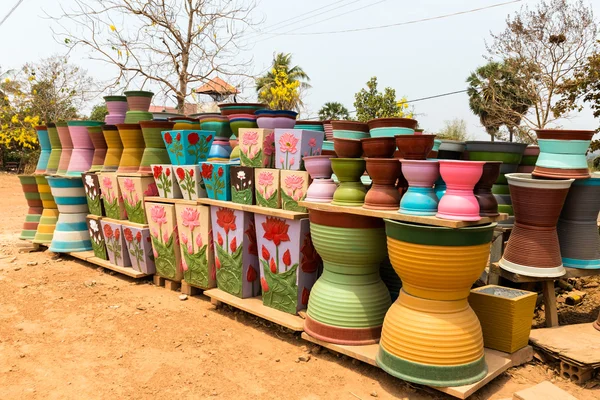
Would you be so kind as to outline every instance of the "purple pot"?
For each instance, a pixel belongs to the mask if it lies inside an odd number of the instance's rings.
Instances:
[[[335,156],[327,155],[321,155],[317,156],[312,156],[304,157],[304,165],[306,170],[310,175],[312,179],[327,178],[325,179],[331,178],[332,172],[331,162],[331,158],[335,158]]]
[[[149,228],[136,228],[132,226],[127,226],[123,225],[123,232],[127,248],[130,257],[132,269],[147,274],[155,274],[156,271],[151,241]]]
[[[333,196],[337,188],[337,186],[333,180],[324,178],[319,178],[313,180],[307,191],[305,200],[307,201],[323,203],[329,203],[333,200]]]
[[[297,120],[289,118],[283,117],[268,117],[258,117],[256,121],[259,128],[270,129],[290,129],[294,128],[296,121]]]
[[[125,96],[107,96],[104,97],[109,115],[114,114],[120,114],[124,115],[128,110],[128,106],[127,101]]]
[[[439,178],[439,164],[437,160],[405,160],[401,160],[402,168],[402,172],[405,178],[411,187],[421,187],[432,188],[434,183]]]
[[[131,262],[123,233],[122,225],[101,220],[101,225],[103,230],[109,261],[113,264],[123,267],[131,267]]]
[[[105,117],[105,121],[107,125],[112,125],[123,124],[125,120],[126,116],[125,114],[109,114]]]

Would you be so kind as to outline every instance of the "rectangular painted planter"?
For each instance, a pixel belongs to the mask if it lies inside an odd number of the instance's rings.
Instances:
[[[290,220],[256,214],[255,217],[257,242],[259,250],[260,273],[261,279],[263,304],[270,307],[295,315],[299,310],[305,309],[307,305],[310,291],[317,279],[321,260],[312,244],[308,218],[299,220]]]
[[[83,173],[82,176],[86,198],[90,214],[98,216],[102,216],[105,215],[104,206],[102,200],[100,183],[99,179],[99,175],[95,173]]]
[[[201,169],[199,165],[182,165],[173,167],[174,174],[177,180],[178,185],[181,191],[183,199],[190,200],[195,200],[199,198],[206,198],[207,196],[206,188],[201,173]]]
[[[196,206],[181,204],[175,205],[180,244],[182,256],[183,278],[189,284],[196,287],[207,289],[216,287],[216,268],[214,262],[214,250],[212,242],[212,232],[210,211],[210,207],[201,205]]]
[[[277,169],[270,169],[256,168],[254,177],[255,185],[256,204],[259,206],[271,208],[281,208],[281,199],[279,187],[280,187],[280,171]]]
[[[145,206],[151,237],[153,252],[155,259],[156,274],[173,281],[181,281],[183,277],[183,273],[176,220],[175,205],[171,204],[146,202]]]
[[[127,225],[123,225],[123,234],[131,262],[131,265],[134,270],[150,275],[156,273],[153,251],[151,242],[150,229],[148,228],[135,227]]]
[[[276,151],[275,168],[289,170],[304,170],[304,166],[303,157],[309,156],[320,155],[322,151],[322,147],[324,132],[304,130],[300,129],[275,129],[275,145]]]
[[[255,189],[254,168],[242,166],[230,166],[231,193],[232,201],[236,203],[243,204],[252,205],[256,204],[255,199]]]
[[[310,179],[308,172],[304,171],[282,170],[280,173],[280,192],[282,209],[290,211],[301,212],[307,212],[307,209],[298,205],[298,202],[305,199]]]
[[[226,163],[206,162],[201,163],[201,174],[205,184],[208,198],[225,201],[231,201],[230,174],[230,170],[231,164]]]
[[[260,168],[274,168],[275,155],[274,130],[270,129],[250,128],[240,128],[238,139],[240,154],[240,161],[242,166]]]
[[[114,223],[101,220],[100,222],[102,227],[107,251],[109,261],[115,265],[123,267],[130,267],[131,263],[125,242],[121,224]]]
[[[211,221],[213,237],[217,284],[218,288],[237,297],[243,298],[254,297],[260,295],[260,277],[256,239],[256,232],[253,213],[214,206],[211,206]]]
[[[87,217],[86,220],[88,227],[92,247],[95,256],[99,258],[104,260],[108,260],[108,256],[102,227],[99,219],[91,218]]]
[[[169,164],[153,164],[151,167],[154,180],[156,184],[159,196],[163,198],[178,199],[183,198],[182,194],[176,179],[173,166]]]
[[[526,346],[528,342],[536,302],[537,294],[532,292],[493,285],[472,289],[468,300],[471,307],[476,313],[482,328],[485,347],[505,352],[512,353]]]
[[[102,196],[102,200],[106,216],[111,219],[124,220],[128,219],[120,188],[118,182],[117,173],[105,172],[99,173],[99,179]]]
[[[147,224],[146,214],[144,208],[144,197],[149,196],[158,196],[158,190],[153,178],[150,176],[123,176],[119,175],[118,180],[122,195],[127,215],[127,219],[131,222],[139,224]]]

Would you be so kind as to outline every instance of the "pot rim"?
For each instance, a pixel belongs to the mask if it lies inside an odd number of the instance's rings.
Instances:
[[[140,121],[139,123],[142,128],[166,128],[168,130],[172,129],[172,128],[175,124],[174,122],[166,121],[157,121],[154,120],[150,121]],[[172,127],[171,128],[167,128],[168,127]]]
[[[309,156],[303,157],[303,160],[312,159],[326,159],[337,158],[337,156],[335,155],[315,155],[313,156]]]
[[[396,135],[393,137],[397,140],[399,139],[407,141],[410,140],[426,141],[431,140],[432,142],[436,139],[434,138],[438,135],[432,134],[424,134],[420,135]]]
[[[411,129],[416,130],[418,125],[418,121],[414,119],[410,118],[394,117],[388,117],[386,118],[378,118],[372,119],[367,122],[369,129],[375,129],[379,127],[386,127],[395,128],[393,127],[402,128],[407,128]]]
[[[332,120],[330,121],[333,130],[348,130],[362,132],[368,134],[369,132],[369,128],[367,123],[357,121],[339,120]],[[333,124],[338,125],[339,128],[335,128]],[[355,129],[347,129],[343,127],[345,126],[351,128]]]
[[[508,181],[509,185],[531,188],[550,189],[568,189],[575,180],[576,179],[554,179],[550,180],[542,179],[534,179],[532,173],[512,173],[504,175]]]
[[[380,137],[370,137],[358,139],[355,140],[359,140],[362,142],[366,142],[385,141],[389,141],[395,143],[395,137],[389,136],[387,137],[384,136]]]
[[[154,93],[150,91],[146,91],[140,90],[138,91],[124,91],[124,95],[128,97],[153,97],[154,95]]]
[[[449,164],[470,165],[483,165],[487,163],[487,161],[478,161],[464,160],[460,160],[440,159],[442,160],[438,160],[439,164]]]
[[[116,126],[118,130],[131,130],[136,129],[141,130],[141,128],[140,123],[125,123],[121,124],[117,124],[114,126]]]
[[[238,107],[258,107],[266,109],[268,109],[268,105],[263,103],[221,103],[217,105],[219,108]]]

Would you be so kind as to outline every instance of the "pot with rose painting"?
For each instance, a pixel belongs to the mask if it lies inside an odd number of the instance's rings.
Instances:
[[[101,224],[99,218],[91,217],[88,216],[86,219],[87,224],[91,243],[94,256],[99,258],[103,260],[108,260],[108,256],[103,232]]]
[[[408,160],[425,160],[427,156],[434,146],[435,135],[396,135],[395,138],[397,147],[401,155],[401,158]]]
[[[132,124],[126,123],[117,125],[119,135],[123,145],[123,149],[117,172],[122,173],[131,173],[136,172],[139,170],[145,147],[145,144],[141,128],[139,123]]]
[[[369,158],[365,158],[367,172],[372,180],[372,187],[367,193],[364,202],[363,208],[367,209],[382,210],[397,210],[400,203],[400,194],[395,186],[401,166],[399,160],[391,158]]]
[[[474,187],[482,176],[485,161],[438,160],[440,174],[447,186],[445,193],[439,201],[436,217],[444,219],[463,221],[476,221],[481,220],[479,204],[473,193]]]
[[[182,198],[188,200],[196,200],[199,198],[206,198],[207,194],[206,187],[201,173],[201,169],[200,165],[184,165],[180,166],[173,166],[173,171],[177,181],[177,185],[181,191]]]
[[[515,218],[515,223],[502,258],[499,262],[500,267],[510,272],[526,276],[550,278],[562,276],[565,272],[562,261],[556,226],[564,203],[574,179],[547,180],[541,179],[534,179],[531,174],[522,174],[516,173],[507,175]]]
[[[199,164],[207,159],[214,137],[214,132],[210,131],[194,130],[175,130],[171,131],[163,131],[162,135],[172,165],[184,165]]]
[[[68,123],[64,121],[60,121],[55,123],[61,145],[61,153],[57,171],[56,174],[61,175],[65,175],[67,171],[72,153],[73,149],[73,145],[71,137],[69,133]]]
[[[401,160],[401,166],[403,175],[408,182],[408,189],[404,194],[400,202],[400,208],[399,212],[402,214],[424,216],[435,216],[438,210],[438,199],[433,189],[433,185],[439,176],[439,160]]]
[[[45,174],[46,170],[50,156],[51,151],[51,147],[50,140],[48,134],[48,127],[44,125],[35,126],[36,133],[40,147],[40,153],[34,174]]]
[[[101,202],[102,194],[99,179],[99,174],[90,172],[82,174],[82,179],[84,184],[84,188],[90,215],[100,216],[104,216],[104,207],[102,201]]]
[[[306,199],[309,182],[309,173],[305,171],[282,170],[280,173],[280,185],[281,207],[284,210],[307,213],[307,209],[297,203]]]
[[[408,118],[379,118],[370,120],[367,122],[369,129],[370,136],[375,138],[386,137],[394,137],[397,135],[414,135],[416,129],[419,121]]]
[[[242,166],[231,166],[230,170],[231,192],[232,202],[242,204],[252,205],[256,204],[255,195],[255,189],[254,168]]]
[[[231,163],[202,162],[201,165],[201,175],[206,189],[207,197],[216,200],[231,201],[230,172]]]
[[[36,181],[36,177],[33,175],[19,175],[18,177],[22,186],[23,191],[29,208],[25,218],[25,221],[19,238],[22,240],[33,240],[36,234],[37,230],[43,211],[43,204]]]
[[[273,110],[264,109],[258,110],[253,114],[257,117],[256,122],[259,128],[268,129],[293,129],[296,124],[296,118],[298,113],[294,111],[284,110]]]
[[[367,124],[362,122],[354,121],[347,121],[341,120],[339,121],[330,121],[332,129],[332,136],[327,140],[333,141],[334,138],[357,139],[361,139],[369,137],[369,128]]]
[[[116,125],[104,125],[102,128],[102,132],[106,143],[107,149],[103,166],[101,170],[103,172],[116,172],[119,166],[123,151],[123,144],[118,129]]]
[[[567,178],[578,179],[585,179],[590,177],[586,156],[585,156],[595,131],[591,130],[567,130],[544,129],[540,130],[536,130],[540,152],[532,175],[537,178],[554,179],[563,179]]]
[[[240,161],[242,166],[260,168],[273,168],[275,160],[275,137],[274,130],[268,129],[253,129],[243,128],[239,130],[239,153]]]
[[[500,168],[503,162],[497,161],[490,161],[484,163],[482,175],[473,190],[473,192],[479,205],[479,215],[482,217],[494,217],[499,215],[498,210],[498,203],[491,190],[494,182],[497,180],[500,173]]]
[[[130,267],[131,265],[129,254],[123,233],[123,226],[117,223],[109,222],[104,219],[100,221],[103,232],[109,261],[113,264],[122,267]]]
[[[337,186],[331,178],[333,172],[331,166],[331,159],[336,157],[329,155],[322,155],[318,156],[304,157],[306,170],[310,175],[313,180],[307,191],[305,200],[314,202],[327,203],[331,202]]]
[[[381,333],[381,328],[385,314],[391,303],[389,291],[381,279],[379,272],[380,265],[387,255],[383,221],[377,218],[313,210],[309,213],[311,237],[315,249],[323,261],[323,272],[311,290],[305,322],[305,331],[313,337],[327,342],[345,345],[361,345],[377,343]]]
[[[211,214],[212,236],[213,240],[216,271],[217,287],[221,290],[240,298],[254,297],[260,295],[260,267],[258,259],[258,252],[254,213],[214,206],[210,206]]]
[[[176,218],[175,204],[145,202],[145,208],[148,221],[156,271],[156,275],[163,277],[172,281],[181,281],[183,277],[183,269]]]
[[[46,170],[46,174],[54,174],[57,172],[61,156],[62,146],[55,123],[51,122],[46,124],[51,149]]]
[[[73,148],[70,160],[67,169],[66,176],[81,176],[81,172],[86,172],[91,169],[94,155],[94,146],[87,129],[89,127],[101,127],[105,122],[77,120],[75,121],[68,121],[68,128]]]
[[[182,256],[183,278],[186,282],[192,286],[204,289],[209,289],[217,286],[216,275],[216,267],[214,261],[214,248],[212,242],[212,233],[210,207],[201,205],[175,204],[180,247]]]
[[[137,271],[148,275],[152,275],[156,272],[149,228],[138,226],[123,224],[122,229],[130,259],[132,268]]]
[[[167,121],[141,121],[140,124],[145,144],[145,148],[143,153],[138,172],[143,173],[151,172],[151,164],[165,164],[171,162],[161,134],[162,131],[168,131],[173,129],[174,123]]]
[[[106,217],[118,220],[123,220],[127,219],[127,215],[122,193],[118,182],[117,173],[111,172],[100,172],[98,178],[100,186],[101,197]]]
[[[302,158],[316,155],[320,155],[322,150],[323,136],[323,132],[295,129],[275,129],[275,147],[276,151],[275,168],[279,169],[300,170],[304,170],[304,164]]]
[[[309,222],[307,218],[299,220],[290,220],[257,214],[255,216],[257,243],[259,254],[260,276],[263,304],[287,313],[294,314],[307,307],[310,292],[317,278],[321,261],[313,246],[311,239]]]
[[[334,138],[334,149],[335,153],[338,158],[359,158],[363,155],[363,150],[361,140],[355,139]]]
[[[396,150],[396,145],[394,137],[373,137],[371,138],[367,138],[361,139],[362,149],[364,153],[365,157],[372,158],[391,158]]]
[[[101,171],[104,165],[107,151],[108,149],[106,141],[104,137],[103,130],[103,126],[87,126],[87,131],[94,148],[92,159],[92,164],[88,172],[97,172]]]
[[[272,208],[281,208],[280,181],[280,170],[276,169],[256,168],[254,170],[255,191],[256,203],[258,206]]]
[[[127,216],[127,219],[131,222],[139,224],[148,224],[144,208],[144,198],[148,196],[158,196],[158,189],[152,176],[135,176],[119,175],[118,180],[119,186],[121,190],[123,201]]]
[[[149,91],[143,91],[125,91],[124,93],[130,111],[139,111],[148,112],[154,93]]]
[[[151,165],[154,180],[156,184],[158,192],[158,196],[163,198],[178,199],[184,198],[177,181],[175,173],[175,167],[169,164],[164,164],[162,165]]]
[[[363,205],[366,193],[366,189],[361,181],[361,177],[365,171],[366,167],[366,163],[364,159],[360,158],[331,158],[331,166],[337,178],[340,183],[335,192],[333,197],[332,204],[346,206],[354,206],[358,207]]]

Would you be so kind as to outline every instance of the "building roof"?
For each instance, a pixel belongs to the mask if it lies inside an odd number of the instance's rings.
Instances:
[[[211,79],[206,83],[194,91],[200,94],[209,94],[213,93],[222,94],[238,94],[239,92],[235,87],[227,83],[218,77],[213,78],[215,79]]]

